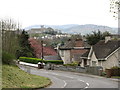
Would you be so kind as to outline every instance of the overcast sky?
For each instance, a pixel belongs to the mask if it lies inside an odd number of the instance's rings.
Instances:
[[[110,1],[108,0],[0,0],[1,5],[0,6],[0,18],[12,18],[17,21],[19,21],[23,28],[32,25],[36,25],[42,24],[42,25],[46,24],[51,25],[55,25],[72,24],[91,24],[104,25],[112,27],[117,27],[118,25],[117,20],[114,19],[116,18],[113,18],[111,13],[109,11],[110,6]]]

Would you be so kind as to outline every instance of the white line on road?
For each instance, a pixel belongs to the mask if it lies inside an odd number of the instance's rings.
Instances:
[[[67,84],[66,81],[55,77],[52,77],[59,80],[60,80],[64,82],[64,85],[60,88],[65,88]]]
[[[75,77],[66,76],[55,73],[51,72],[49,72],[49,74],[58,75],[56,76],[61,76],[73,79]],[[89,83],[86,83],[85,81],[78,79],[77,80],[86,84],[86,87],[84,89],[88,88],[89,87]],[[64,84],[65,85],[61,88],[63,88],[67,85],[66,81],[63,80]],[[47,71],[47,73],[48,73],[48,72]]]
[[[89,87],[89,83],[86,83],[85,81],[78,79],[80,81],[86,84],[86,85],[85,89]]]
[[[63,80],[64,82],[64,87],[63,87],[64,89],[67,84],[65,80]]]
[[[64,85],[60,88],[65,88],[67,84],[65,80],[60,79],[54,76],[51,76],[54,78],[60,80],[64,82]],[[47,73],[59,76],[61,76],[56,73],[47,72],[43,72],[43,73]]]
[[[89,87],[89,83],[86,83],[87,86],[84,88],[88,88]]]
[[[51,73],[51,74],[59,76],[61,76],[73,79],[75,77],[66,76],[59,74],[55,73]]]

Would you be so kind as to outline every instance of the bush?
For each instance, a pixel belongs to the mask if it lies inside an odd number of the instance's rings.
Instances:
[[[6,52],[2,52],[2,60],[3,64],[12,64],[14,59],[15,59],[15,56],[11,54]]]
[[[64,64],[64,66],[78,66],[78,62],[73,61],[75,62],[68,64]]]
[[[105,76],[106,74],[106,72],[102,72],[102,76]]]
[[[115,66],[111,68],[112,74],[112,76],[120,76],[120,67],[116,66]]]
[[[72,64],[64,64],[64,66],[78,66],[78,64],[74,63],[70,63]]]
[[[44,60],[36,58],[24,57],[20,57],[19,60],[24,62],[36,64],[39,62],[43,62],[47,64],[48,63],[61,64],[63,64],[63,61],[61,60]]]
[[[114,66],[110,69],[120,69],[120,67],[116,66]]]

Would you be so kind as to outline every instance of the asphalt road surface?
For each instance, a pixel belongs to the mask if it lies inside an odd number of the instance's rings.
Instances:
[[[84,75],[80,73],[70,72],[63,71],[51,70],[37,69],[37,68],[21,65],[19,65],[20,68],[25,71],[31,74],[33,74],[46,77],[50,78],[52,82],[52,84],[48,87],[46,88],[79,88],[83,89],[90,88],[118,88],[118,82],[110,79],[109,78],[97,77],[92,77]]]

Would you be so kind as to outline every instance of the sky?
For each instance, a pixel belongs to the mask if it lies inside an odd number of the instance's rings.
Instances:
[[[110,12],[110,0],[0,0],[1,5],[0,6],[0,18],[2,19],[7,18],[11,18],[18,22],[22,25],[22,29],[23,28],[33,25],[56,25],[73,24],[80,24],[78,25],[90,24],[103,25],[112,27],[116,27],[118,26],[118,22],[113,16]]]

